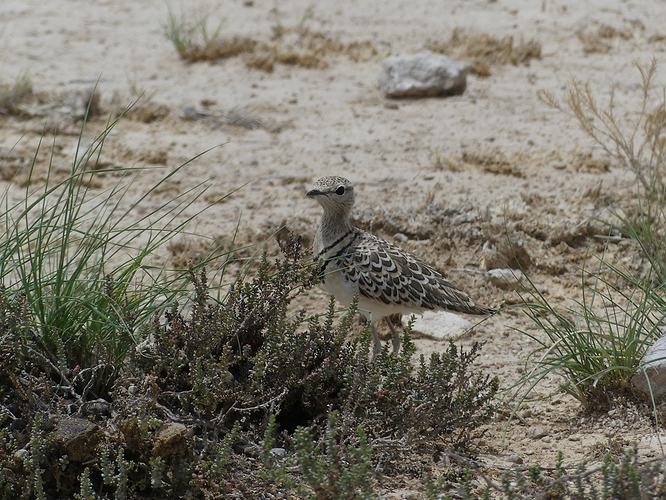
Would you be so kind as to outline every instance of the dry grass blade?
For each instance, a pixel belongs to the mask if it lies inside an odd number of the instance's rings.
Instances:
[[[505,36],[500,39],[486,33],[469,33],[456,26],[448,42],[432,42],[426,47],[434,52],[445,54],[455,58],[466,59],[474,62],[473,72],[479,76],[490,76],[490,66],[505,64],[528,64],[530,59],[541,57],[541,44],[535,39],[514,43],[513,36]]]
[[[641,80],[641,103],[635,119],[622,120],[615,115],[615,101],[616,87],[610,86],[608,104],[604,108],[599,104],[589,83],[582,83],[572,78],[563,99],[559,99],[553,94],[547,91],[539,91],[539,97],[544,103],[575,118],[584,132],[610,155],[618,159],[634,173],[641,186],[650,194],[663,193],[664,187],[664,165],[666,161],[666,144],[662,135],[666,124],[666,89],[657,92],[654,81],[657,69],[657,61],[653,58],[648,65],[643,65],[637,61],[633,62],[639,72]],[[649,112],[650,104],[656,100],[658,104]]]

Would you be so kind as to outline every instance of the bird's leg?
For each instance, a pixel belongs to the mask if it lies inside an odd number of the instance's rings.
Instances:
[[[400,337],[398,333],[392,323],[389,316],[385,316],[384,318],[391,332],[392,336],[393,353],[398,353],[401,345]]]
[[[373,344],[373,351],[372,360],[374,361],[378,357],[381,350],[381,342],[378,334],[375,327],[375,322],[371,320],[371,329]]]

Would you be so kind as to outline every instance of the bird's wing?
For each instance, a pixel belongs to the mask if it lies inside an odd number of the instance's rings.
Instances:
[[[473,302],[467,294],[448,281],[431,266],[387,241],[368,233],[363,232],[357,239],[353,249],[341,258],[340,267],[344,267],[350,279],[358,283],[359,294],[386,304],[393,304],[416,309],[445,309],[474,314],[486,314],[492,311]]]

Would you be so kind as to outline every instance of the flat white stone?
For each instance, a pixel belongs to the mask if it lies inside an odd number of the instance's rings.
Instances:
[[[426,311],[421,315],[415,315],[416,319],[412,330],[426,337],[438,340],[446,340],[460,336],[470,329],[473,325],[471,322],[458,314],[446,311]],[[403,314],[402,319],[403,328],[410,322],[411,315]]]
[[[641,358],[640,367],[633,375],[631,381],[636,387],[644,392],[649,394],[651,387],[652,393],[655,397],[663,395],[666,391],[666,334],[655,341]]]
[[[526,280],[526,276],[521,270],[504,268],[496,269],[498,268],[487,271],[485,277],[490,283],[499,288],[507,290],[512,290],[522,285]]]

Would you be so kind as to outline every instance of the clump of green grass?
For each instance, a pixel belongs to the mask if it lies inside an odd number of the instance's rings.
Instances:
[[[590,410],[609,406],[619,396],[623,396],[628,392],[630,379],[638,367],[642,356],[650,345],[661,335],[660,327],[665,315],[654,308],[660,303],[659,292],[653,291],[637,282],[627,290],[624,284],[617,286],[604,277],[605,273],[624,275],[620,270],[600,262],[599,268],[593,271],[583,270],[583,300],[567,307],[554,306],[533,286],[529,296],[525,298],[525,312],[538,328],[536,333],[522,331],[539,345],[527,361],[528,369],[521,381],[525,396],[545,377],[555,373],[563,379],[560,389],[572,395]]]
[[[563,100],[543,91],[540,96],[547,104],[573,116],[587,134],[609,154],[633,172],[636,178],[637,192],[636,202],[611,212],[615,218],[604,222],[610,234],[620,235],[633,243],[641,255],[644,269],[629,269],[610,262],[603,255],[598,257],[598,269],[582,271],[583,300],[565,308],[555,307],[532,285],[526,298],[526,313],[538,327],[539,333],[527,334],[540,345],[529,360],[530,366],[520,383],[523,399],[544,376],[554,373],[563,378],[562,389],[577,398],[588,408],[608,406],[618,395],[626,393],[632,376],[640,367],[641,357],[654,340],[661,336],[660,325],[664,323],[666,309],[663,297],[663,288],[666,283],[666,268],[664,264],[664,250],[666,230],[664,207],[664,163],[666,159],[666,141],[663,137],[666,97],[663,90],[656,91],[654,81],[657,65],[654,59],[647,65],[636,64],[642,82],[640,108],[633,118],[621,120],[616,113],[613,87],[606,108],[599,105],[589,84],[572,81]],[[660,99],[654,110],[649,109],[656,92]]]
[[[221,33],[224,25],[224,21],[219,22],[215,28],[211,30],[208,24],[212,13],[206,10],[193,8],[189,13],[181,8],[180,14],[176,13],[169,3],[167,22],[162,25],[165,35],[173,44],[182,59],[192,62],[211,60],[236,56],[242,53],[252,51],[256,44],[251,38],[238,36],[230,37],[223,37]]]
[[[98,191],[91,188],[93,178],[106,173],[98,164],[105,140],[117,124],[117,119],[101,133],[86,150],[77,149],[70,174],[63,180],[52,182],[50,163],[44,185],[27,182],[25,198],[17,204],[10,203],[7,189],[0,199],[3,208],[0,227],[0,282],[4,284],[4,294],[9,298],[20,296],[29,313],[29,331],[45,349],[49,370],[56,369],[57,376],[64,377],[77,365],[80,369],[75,378],[93,395],[102,396],[113,383],[127,353],[136,342],[142,328],[151,323],[154,312],[168,306],[183,292],[189,282],[186,270],[171,274],[152,265],[151,256],[162,245],[183,232],[197,214],[185,216],[185,211],[205,193],[206,184],[197,185],[156,208],[149,209],[138,217],[134,215],[160,186],[176,175],[187,163],[173,170],[136,200],[129,203],[127,196],[143,169],[134,167],[123,170],[121,179],[108,190]],[[30,352],[29,335],[13,339]],[[35,153],[29,176],[35,171],[37,155]]]

